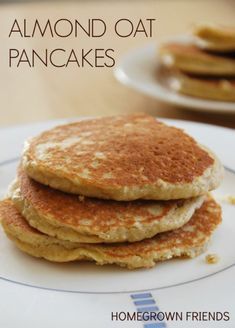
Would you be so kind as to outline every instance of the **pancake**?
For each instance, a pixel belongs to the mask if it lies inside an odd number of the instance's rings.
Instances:
[[[235,76],[235,59],[233,58],[222,56],[218,56],[204,51],[192,44],[171,43],[163,44],[160,50],[160,59],[163,65],[170,68],[178,69],[186,73],[190,73],[195,75],[218,76]]]
[[[235,52],[235,27],[229,27],[221,26],[214,24],[200,24],[194,29],[193,33],[197,38],[197,43],[202,49],[206,49],[207,50],[221,53],[230,52]]]
[[[142,199],[164,200],[195,197],[217,187],[222,177],[222,166],[216,157],[196,143],[196,141],[181,130],[164,124],[145,114],[140,113],[133,115],[127,115],[85,120],[57,127],[34,138],[26,145],[23,157],[23,166],[29,176],[37,181],[54,188],[65,192],[100,198],[126,201]]]
[[[169,80],[170,87],[174,90],[180,93],[195,97],[214,100],[233,102],[235,101],[235,79],[219,79],[209,78],[205,79],[191,76],[187,74],[183,74],[179,72],[175,73],[172,73],[171,77]]]
[[[193,258],[203,252],[213,232],[221,221],[221,211],[220,207],[212,198],[208,198],[203,204],[195,213],[190,221],[182,227],[173,231],[160,234],[151,239],[133,243],[113,244],[106,245],[86,244],[73,243],[68,241],[62,241],[56,238],[48,236],[31,227],[18,211],[10,200],[2,201],[0,205],[0,216],[4,230],[10,239],[23,251],[33,256],[37,257],[44,258],[50,261],[61,262],[84,260],[91,260],[100,265],[109,264],[115,264],[127,267],[131,269],[144,267],[149,268],[155,265],[156,262],[170,259],[174,257],[189,257]]]
[[[92,243],[99,243],[104,242],[108,243],[129,241],[131,242],[151,237],[161,232],[175,229],[180,227],[189,221],[196,209],[200,207],[205,197],[201,196],[185,200],[163,201],[147,201],[119,202],[115,201],[86,198],[80,196],[68,194],[50,188],[30,179],[22,170],[19,170],[18,176],[18,180],[11,188],[10,195],[15,205],[31,226],[51,236],[61,239],[75,242]]]

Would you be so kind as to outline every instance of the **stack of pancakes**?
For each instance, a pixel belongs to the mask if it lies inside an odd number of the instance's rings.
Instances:
[[[16,179],[10,186],[7,198],[0,203],[1,222],[8,237],[24,252],[53,261],[62,262],[77,260],[92,260],[101,265],[114,263],[130,268],[151,267],[158,261],[180,256],[195,257],[202,252],[214,230],[221,221],[221,211],[219,206],[208,192],[218,186],[222,178],[223,170],[219,161],[212,152],[200,145],[192,138],[178,128],[168,126],[145,114],[137,114],[85,120],[57,127],[43,133],[29,141],[26,145]]]
[[[168,81],[172,89],[178,92],[188,95],[196,97],[224,101],[235,101],[235,28],[227,28],[219,26],[206,24],[196,27],[193,33],[194,35],[191,43],[170,42],[162,45],[160,52],[161,64],[168,69]]]

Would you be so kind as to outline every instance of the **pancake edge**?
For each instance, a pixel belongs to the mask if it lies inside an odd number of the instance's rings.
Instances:
[[[203,243],[198,243],[194,241],[194,245],[187,245],[184,247],[174,247],[170,250],[155,251],[145,252],[145,257],[141,256],[141,254],[128,255],[124,257],[120,256],[115,259],[106,252],[105,251],[106,246],[74,243],[64,241],[36,232],[29,231],[22,233],[22,229],[17,226],[6,224],[7,218],[1,216],[1,223],[8,237],[15,243],[18,248],[32,256],[37,257],[44,258],[50,261],[57,262],[65,262],[79,260],[87,260],[96,261],[96,264],[100,265],[109,264],[116,264],[129,269],[146,268],[151,268],[159,261],[168,260],[177,257],[188,257],[192,258],[197,256],[204,251],[213,232],[220,222],[217,222],[210,231],[210,236],[204,234]],[[221,222],[221,213],[220,206],[212,199],[215,206],[216,204],[216,215],[219,216]],[[11,206],[15,207],[12,202],[11,202]]]
[[[172,230],[179,228],[185,224],[190,220],[196,209],[200,208],[205,199],[205,195],[200,196],[190,199],[184,200],[184,204],[180,206],[176,203],[168,212],[163,219],[157,220],[146,224],[142,223],[133,225],[133,227],[129,227],[111,228],[105,232],[99,231],[92,233],[87,227],[77,227],[66,224],[62,224],[51,215],[45,215],[37,209],[33,207],[27,199],[22,195],[16,181],[16,183],[12,185],[9,195],[15,206],[22,215],[25,218],[29,225],[46,234],[56,238],[73,242],[88,243],[108,243],[133,242],[138,241],[155,236],[156,234]]]
[[[86,180],[78,178],[76,179],[70,180],[61,174],[57,175],[45,169],[45,167],[38,165],[36,161],[28,159],[25,152],[23,156],[23,167],[29,177],[43,184],[64,192],[103,199],[110,199],[120,201],[130,201],[139,199],[154,200],[170,200],[195,197],[206,193],[218,187],[223,177],[223,168],[218,158],[212,152],[198,144],[199,147],[206,151],[214,160],[214,164],[207,168],[201,176],[197,177],[190,183],[179,183],[177,184],[171,183],[158,179],[156,183],[152,184],[146,184],[143,186],[133,186],[129,187],[125,186],[117,186],[116,188],[108,187],[101,188],[94,185],[91,186]]]

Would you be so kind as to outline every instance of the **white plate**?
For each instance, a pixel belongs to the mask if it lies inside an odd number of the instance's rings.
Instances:
[[[201,111],[223,112],[235,113],[235,103],[200,99],[176,93],[167,86],[162,77],[158,57],[158,45],[154,44],[149,44],[144,47],[132,50],[121,59],[118,66],[114,70],[114,74],[117,79],[124,84],[166,103],[190,109]],[[192,39],[187,36],[182,36],[168,39],[165,41],[174,41],[184,43],[189,43]]]
[[[219,263],[212,265],[205,264],[205,254],[191,260],[174,260],[158,264],[150,270],[142,270],[130,271],[113,266],[98,267],[91,263],[79,263],[55,264],[42,260],[33,258],[17,250],[0,229],[0,327],[7,328],[23,327],[28,328],[55,328],[69,327],[74,328],[91,328],[134,327],[138,328],[183,327],[225,327],[225,322],[211,322],[164,321],[165,325],[133,321],[111,321],[111,312],[128,311],[132,313],[140,308],[145,311],[149,309],[165,311],[182,311],[184,316],[186,311],[230,311],[231,320],[226,322],[226,327],[235,327],[235,265],[235,219],[235,206],[223,204],[223,223],[217,230],[212,239],[207,253],[217,253],[220,257]],[[217,153],[227,168],[223,184],[215,194],[220,195],[235,193],[235,160],[233,152],[235,141],[235,135],[232,130],[213,126],[182,121],[164,120],[167,122],[183,128],[201,142]],[[54,121],[31,125],[17,126],[0,130],[0,175],[1,197],[4,194],[8,185],[14,177],[23,142],[27,138],[59,123]]]

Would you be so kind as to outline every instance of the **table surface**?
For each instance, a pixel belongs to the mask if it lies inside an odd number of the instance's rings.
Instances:
[[[9,68],[8,61],[8,49],[13,48],[30,50],[31,48],[38,50],[62,47],[68,49],[76,48],[76,42],[80,42],[78,48],[114,48],[117,59],[132,48],[143,45],[147,42],[159,41],[165,37],[184,33],[190,30],[193,24],[200,22],[212,22],[230,25],[234,24],[235,2],[231,0],[206,0],[190,1],[186,0],[150,1],[106,1],[90,1],[28,2],[4,3],[0,4],[0,36],[2,41],[0,71],[1,71],[0,124],[2,126],[61,118],[89,115],[96,116],[143,111],[159,117],[164,117],[205,122],[235,128],[235,115],[194,112],[160,103],[156,100],[123,86],[114,79],[112,68],[77,68],[55,69],[22,66],[18,68]],[[31,22],[36,19],[42,22],[49,18],[53,20],[61,18],[78,19],[85,22],[90,18],[102,18],[109,25],[113,24],[118,18],[128,18],[135,22],[142,18],[156,18],[154,34],[153,39],[147,39],[142,36],[126,38],[118,38],[110,32],[103,39],[83,37],[78,39],[70,38],[63,39],[33,38],[8,37],[10,29],[16,17],[21,23],[24,18]]]

